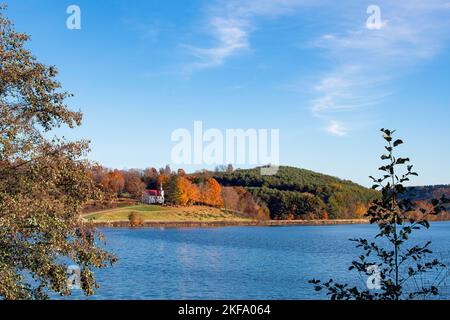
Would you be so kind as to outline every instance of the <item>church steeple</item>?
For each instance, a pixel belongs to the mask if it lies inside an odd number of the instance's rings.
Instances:
[[[165,198],[164,197],[164,191],[162,186],[162,182],[160,185],[160,193],[161,197]]]

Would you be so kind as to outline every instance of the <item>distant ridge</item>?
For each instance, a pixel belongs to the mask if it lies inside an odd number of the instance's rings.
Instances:
[[[431,185],[427,186],[416,186],[408,187],[406,196],[414,200],[419,201],[425,201],[440,198],[444,195],[448,198],[450,198],[450,185]]]

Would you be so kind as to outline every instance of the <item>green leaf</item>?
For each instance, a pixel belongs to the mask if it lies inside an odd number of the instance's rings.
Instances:
[[[410,161],[410,159],[408,158],[398,158],[396,162],[396,164],[405,164],[405,163]]]

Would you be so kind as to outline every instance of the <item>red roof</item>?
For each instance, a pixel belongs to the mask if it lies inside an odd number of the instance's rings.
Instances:
[[[151,196],[161,196],[161,192],[158,190],[147,190],[147,194]]]

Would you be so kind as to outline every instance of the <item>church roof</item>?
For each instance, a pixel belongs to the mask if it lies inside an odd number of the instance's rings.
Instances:
[[[161,191],[159,190],[146,190],[147,194],[151,196],[161,196]]]

